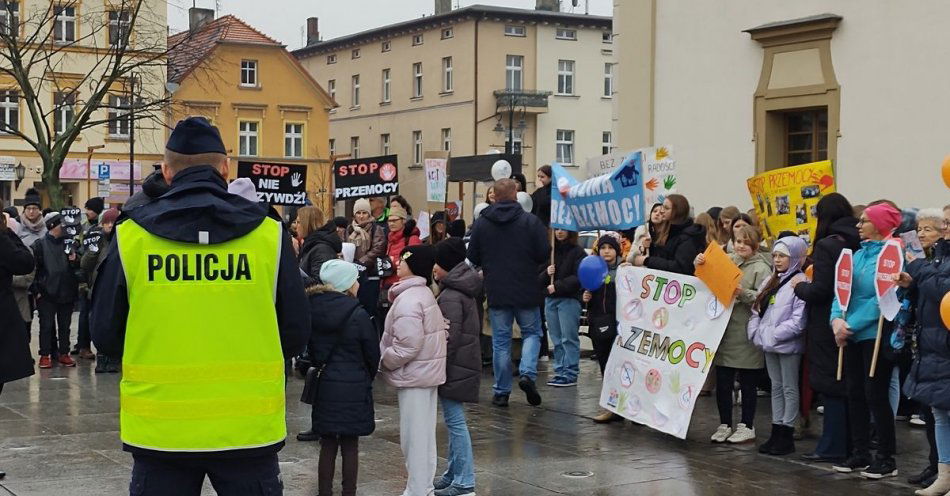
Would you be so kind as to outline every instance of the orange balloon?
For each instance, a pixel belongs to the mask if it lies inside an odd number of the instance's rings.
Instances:
[[[942,177],[947,187],[950,188],[950,154],[944,158],[942,165]]]
[[[940,312],[943,323],[950,331],[950,291],[943,298],[940,307]]]

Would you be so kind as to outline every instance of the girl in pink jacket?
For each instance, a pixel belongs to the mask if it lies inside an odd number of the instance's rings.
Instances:
[[[429,287],[435,259],[435,248],[430,245],[417,245],[403,249],[399,258],[396,275],[400,278],[389,290],[390,309],[386,317],[383,337],[380,344],[381,350],[380,373],[385,381],[396,388],[400,413],[400,441],[408,474],[408,480],[403,496],[431,496],[434,490],[433,483],[437,464],[436,437],[438,386],[445,382],[447,336],[447,324]]]

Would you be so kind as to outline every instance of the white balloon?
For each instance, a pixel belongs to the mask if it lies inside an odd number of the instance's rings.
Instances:
[[[533,208],[533,200],[531,196],[527,193],[522,191],[517,193],[517,200],[518,202],[526,212],[531,212]]]
[[[478,219],[483,211],[490,206],[488,205],[490,204],[483,202],[479,202],[474,208],[474,219]]]
[[[510,163],[506,160],[497,160],[493,165],[491,170],[491,174],[494,180],[499,180],[511,177],[512,172],[512,168]]]

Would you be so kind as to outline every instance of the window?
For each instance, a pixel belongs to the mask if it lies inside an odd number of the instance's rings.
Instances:
[[[506,25],[504,29],[504,34],[507,36],[526,37],[526,31],[525,26],[517,25]]]
[[[612,131],[604,131],[602,134],[602,155],[606,155],[611,153],[613,147],[612,142]]]
[[[605,31],[603,32],[602,33],[602,42],[604,43],[611,44],[613,39],[612,31]]]
[[[2,90],[0,93],[0,134],[7,134],[11,131],[15,131],[19,129],[19,95],[17,90]]]
[[[452,28],[446,28],[442,30],[441,35],[441,39],[446,40],[444,39],[449,39],[454,37],[454,29]]]
[[[380,135],[380,149],[381,155],[389,155],[391,150],[390,145],[391,139],[390,134],[386,133]]]
[[[74,90],[69,92],[58,92],[54,93],[54,130],[57,135],[65,133],[74,116],[74,108],[76,101]]]
[[[330,97],[335,101],[336,99],[336,83],[334,79],[330,79],[332,80],[328,80],[327,87],[327,91]]]
[[[423,83],[422,62],[413,63],[412,98],[421,98],[423,94]]]
[[[258,156],[258,123],[253,121],[239,121],[239,156]]]
[[[574,74],[575,62],[572,60],[558,60],[558,67],[557,94],[564,95],[574,95]]]
[[[246,87],[256,87],[258,83],[257,76],[257,61],[251,60],[241,60],[241,80],[240,85]]]
[[[828,158],[828,116],[827,107],[813,110],[790,112],[785,113],[785,164],[790,166],[824,160]]]
[[[556,133],[556,159],[558,163],[565,164],[574,164],[574,130],[562,130],[558,129]]]
[[[519,55],[506,55],[506,90],[513,91],[521,91],[523,86],[523,73],[524,57]]]
[[[360,154],[360,141],[359,137],[351,137],[350,142],[351,158],[359,158]]]
[[[451,143],[452,141],[451,128],[443,128],[441,131],[442,150],[446,152],[451,152]]]
[[[129,97],[114,95],[110,95],[109,99],[108,120],[108,134],[114,138],[125,138],[129,137],[130,121],[128,117],[130,102]]]
[[[0,0],[0,28],[7,32],[8,35],[15,39],[18,37],[19,29],[19,2],[4,1]]]
[[[54,42],[63,43],[75,42],[76,18],[76,11],[75,7],[58,6],[53,8],[55,17],[54,24]]]
[[[360,106],[360,77],[358,74],[352,76],[351,81],[351,85],[352,89],[351,94],[351,108],[356,108]]]
[[[331,157],[336,155],[336,146],[335,139],[330,138],[332,139],[329,139],[329,153]]]
[[[422,164],[422,153],[423,146],[422,131],[418,130],[412,132],[413,143],[412,162],[413,165],[418,166]]]
[[[412,37],[412,45],[415,46],[422,45],[424,40],[423,35],[424,34],[417,34]]]
[[[130,21],[130,16],[128,11],[122,10],[117,10],[108,12],[109,24],[108,32],[110,45],[115,46],[127,43],[126,37],[128,32]]]
[[[387,103],[391,102],[391,70],[388,68],[382,70],[382,102]]]
[[[383,41],[381,44],[381,51],[384,52],[389,52],[391,49],[391,42],[387,40],[388,41]]]
[[[327,64],[334,64],[337,62],[337,58],[336,54],[331,54],[327,56]]]
[[[556,33],[556,39],[567,40],[577,40],[577,35],[576,30],[572,29],[561,28],[557,28]]]
[[[444,57],[442,60],[442,92],[452,92],[454,88],[453,75],[453,62],[452,57]]]
[[[359,49],[353,49],[351,53],[351,58],[354,59],[359,59],[361,55],[361,50]]]
[[[285,129],[284,144],[285,148],[284,153],[285,157],[292,158],[303,158],[303,135],[304,125],[301,123],[285,123]]]
[[[614,77],[613,70],[614,64],[610,63],[605,63],[604,70],[604,82],[603,97],[607,98],[611,98],[614,92]]]

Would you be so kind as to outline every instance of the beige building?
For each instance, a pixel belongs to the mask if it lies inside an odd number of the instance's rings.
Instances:
[[[35,122],[23,96],[23,88],[5,73],[0,75],[0,197],[6,201],[21,200],[28,188],[38,188],[44,197],[44,205],[48,204],[42,181],[43,161],[35,150],[22,138],[5,126],[11,126],[34,141],[48,129],[53,137],[64,130],[79,111],[114,54],[122,32],[129,22],[129,13],[121,10],[128,1],[82,2],[53,2],[52,10],[49,0],[0,1],[0,26],[15,26],[17,44],[29,54],[40,51],[40,60],[50,60],[49,65],[41,62],[32,69],[33,88],[39,96],[41,120]],[[130,102],[128,78],[121,78],[109,91],[101,106],[89,117],[94,126],[81,132],[70,148],[60,174],[66,203],[81,206],[90,196],[100,196],[100,185],[96,172],[89,173],[87,162],[108,164],[111,171],[111,189],[101,192],[119,202],[128,195],[130,128],[126,112],[121,108]],[[137,101],[163,99],[166,92],[164,62],[167,4],[157,0],[143,0],[129,40],[131,48],[142,51],[126,60],[139,60],[143,57],[157,58],[155,63],[143,64],[135,74]],[[145,120],[135,122],[135,161],[139,170],[150,170],[152,164],[160,160],[164,147],[165,129],[159,122]],[[46,37],[49,41],[40,48],[32,41]],[[22,172],[23,178],[10,177],[11,170],[17,175]],[[10,48],[0,47],[0,51],[8,52]],[[32,37],[39,30],[41,37]],[[37,122],[43,131],[37,132]]]
[[[426,151],[448,151],[454,156],[484,154],[494,150],[504,151],[512,128],[514,152],[522,152],[525,173],[532,191],[536,167],[556,161],[576,166],[611,146],[612,53],[611,18],[558,12],[554,2],[540,0],[538,9],[530,10],[475,5],[451,11],[449,1],[436,2],[436,14],[331,40],[319,41],[316,18],[308,19],[308,46],[294,52],[306,69],[325,87],[339,105],[330,115],[330,154],[355,157],[398,154],[401,193],[417,206],[425,202],[425,184],[421,164]],[[469,214],[475,203],[483,200],[485,185],[464,185],[464,211]],[[450,184],[450,200],[459,198],[460,188]]]
[[[902,206],[943,206],[950,198],[938,175],[941,160],[948,152],[950,93],[946,89],[950,36],[943,24],[950,15],[950,3],[940,0],[895,3],[837,0],[699,2],[684,0],[615,0],[615,45],[619,62],[616,119],[619,147],[630,148],[653,144],[675,146],[681,189],[698,208],[724,204],[751,205],[744,180],[757,172],[827,158],[834,161],[838,190],[857,204],[888,197]]]

